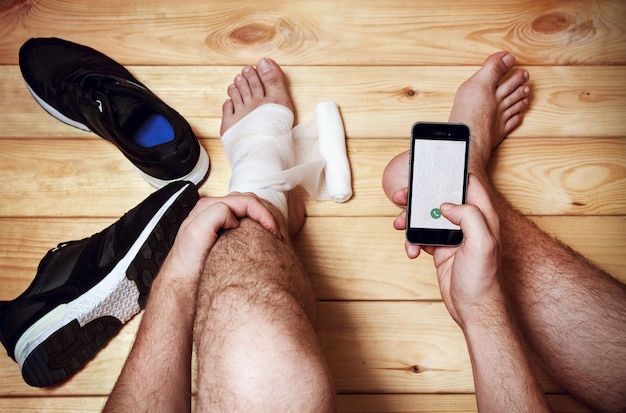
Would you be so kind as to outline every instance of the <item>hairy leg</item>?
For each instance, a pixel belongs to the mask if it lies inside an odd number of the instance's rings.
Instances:
[[[478,73],[458,90],[450,119],[471,123],[474,141],[470,170],[485,182],[500,218],[502,243],[503,283],[521,327],[530,345],[551,375],[570,391],[598,409],[609,411],[623,410],[626,406],[626,306],[626,290],[624,285],[590,263],[579,254],[549,236],[514,208],[491,183],[486,173],[491,151],[522,118],[516,113],[521,109],[516,96],[504,105],[505,111],[494,109],[493,96],[509,96],[516,94],[515,81],[493,88],[511,66],[498,58],[489,68]],[[495,99],[502,103],[507,99]]]
[[[489,57],[482,68],[459,88],[450,117],[450,121],[467,123],[472,131],[470,172],[478,176],[485,185],[500,218],[503,270],[502,283],[509,297],[512,311],[518,318],[520,327],[531,347],[550,374],[573,394],[601,411],[621,411],[625,409],[626,391],[626,292],[624,285],[590,263],[579,254],[546,234],[513,207],[492,184],[487,173],[487,166],[492,150],[514,129],[521,123],[523,111],[528,103],[527,73],[522,70],[512,70],[514,61],[510,55],[498,53]],[[397,204],[405,204],[408,167],[408,154],[401,154],[392,160],[386,169],[383,184],[386,194]]]
[[[614,412],[626,411],[626,287],[567,246],[549,236],[510,205],[506,199],[490,184],[488,190],[495,207],[499,212],[501,227],[503,277],[502,284],[508,296],[512,311],[517,317],[522,331],[547,372],[569,391],[600,411]]]
[[[290,197],[289,202],[289,222],[271,203],[266,204],[281,224],[282,238],[277,237],[252,220],[244,219],[238,228],[224,232],[209,253],[200,284],[194,339],[198,355],[198,411],[233,412],[293,412],[317,412],[332,411],[334,407],[334,392],[328,369],[315,333],[316,303],[312,287],[289,240],[289,234],[297,231],[304,218],[303,209]],[[224,104],[222,129],[223,133],[245,115],[264,103],[278,103],[292,109],[282,73],[276,64],[267,60],[259,62],[256,69],[248,65],[227,90],[231,99]]]

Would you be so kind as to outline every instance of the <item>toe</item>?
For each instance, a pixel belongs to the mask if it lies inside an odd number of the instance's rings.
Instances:
[[[505,118],[503,119],[506,119],[504,125],[504,134],[507,135],[521,125],[523,119],[523,115],[522,112],[515,112],[511,117]]]
[[[519,102],[528,98],[529,97],[530,89],[528,86],[523,85],[520,86],[511,93],[504,97],[501,101],[502,102],[500,106],[505,110],[513,106]]]
[[[257,72],[264,87],[266,96],[270,97],[277,103],[283,104],[293,110],[290,98],[288,92],[285,78],[283,73],[279,66],[275,62],[270,59],[261,59],[257,64]]]
[[[500,100],[505,99],[509,95],[514,93],[523,85],[528,81],[528,72],[525,70],[516,70],[509,76],[498,85],[496,93],[496,98]]]
[[[481,68],[476,74],[479,77],[494,87],[498,84],[503,77],[508,73],[515,63],[515,58],[507,52],[499,52],[493,54],[487,58]]]
[[[249,87],[250,93],[253,99],[262,99],[265,95],[265,91],[257,72],[255,68],[251,66],[247,66],[242,70],[242,74],[246,79]]]
[[[235,76],[234,83],[237,88],[239,93],[241,97],[241,101],[245,104],[251,100],[252,100],[252,92],[249,85],[246,77],[242,74],[237,74],[239,75]]]
[[[222,136],[232,125],[235,114],[235,110],[233,102],[230,98],[223,103],[222,108],[222,120],[220,128],[220,136]]]
[[[241,95],[239,87],[235,84],[231,84],[227,89],[227,93],[230,98],[231,101],[235,108],[239,107],[244,104],[243,103],[243,99]]]
[[[523,113],[528,107],[528,99],[523,99],[518,101],[514,104],[509,107],[503,112],[502,117],[505,121],[514,117],[518,114]]]

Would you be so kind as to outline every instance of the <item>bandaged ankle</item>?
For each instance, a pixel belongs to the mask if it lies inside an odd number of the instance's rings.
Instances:
[[[251,192],[272,203],[287,217],[287,206],[285,192],[299,185],[303,186],[316,200],[326,200],[331,199],[337,202],[344,202],[352,196],[350,170],[345,147],[345,134],[337,106],[331,102],[322,102],[315,107],[316,119],[298,126],[292,132],[293,113],[285,107],[277,104],[267,104],[260,106],[227,130],[222,139],[232,172],[229,190],[233,192]]]
[[[229,192],[251,192],[273,204],[286,216],[287,212],[286,196],[280,187],[276,185],[276,175],[288,168],[293,162],[293,152],[291,146],[290,132],[293,124],[293,113],[284,106],[275,104],[266,104],[259,107],[239,121],[225,132],[221,139],[232,170]]]

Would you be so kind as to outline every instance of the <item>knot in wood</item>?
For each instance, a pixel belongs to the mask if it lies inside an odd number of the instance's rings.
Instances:
[[[265,25],[259,24],[249,24],[234,30],[229,36],[238,43],[247,45],[267,42],[273,38],[276,34],[274,29]]]
[[[420,366],[416,365],[412,365],[414,366],[411,366],[411,371],[414,373],[419,374],[417,373],[422,373],[423,371]]]
[[[26,15],[37,5],[38,1],[36,0],[7,0],[5,1],[0,1],[0,13],[12,12],[19,16]]]
[[[571,16],[564,13],[553,12],[540,16],[533,21],[532,26],[533,30],[540,33],[549,34],[560,32],[568,29],[569,26],[573,23]]]
[[[536,18],[532,23],[532,30],[538,33],[547,35],[560,33],[565,34],[572,40],[579,39],[595,32],[595,28],[592,20],[582,15],[575,15],[562,12],[550,12]]]
[[[417,93],[414,89],[407,87],[408,88],[404,88],[403,93],[405,96],[411,98],[416,96],[417,94]]]

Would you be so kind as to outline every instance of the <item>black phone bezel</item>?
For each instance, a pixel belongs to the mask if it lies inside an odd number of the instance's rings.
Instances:
[[[461,230],[422,228],[411,228],[409,225],[410,221],[412,194],[414,172],[412,163],[414,158],[415,144],[416,139],[448,140],[457,141],[466,141],[466,146],[464,164],[464,177],[462,199],[462,203],[466,203],[466,198],[468,175],[468,168],[470,141],[470,131],[466,124],[458,123],[445,123],[417,122],[412,126],[409,165],[409,180],[407,206],[406,227],[406,239],[413,244],[425,246],[457,246],[461,244],[463,240],[463,234]]]

